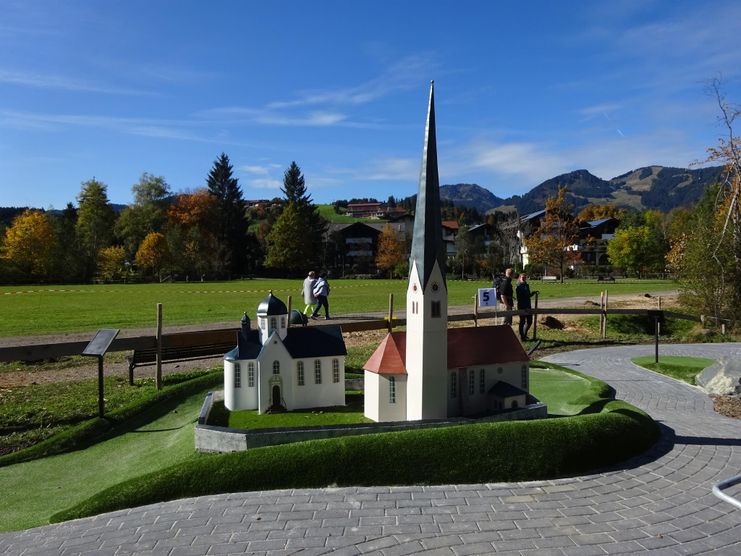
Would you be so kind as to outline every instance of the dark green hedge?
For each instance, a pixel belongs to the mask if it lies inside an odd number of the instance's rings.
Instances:
[[[107,414],[103,418],[97,417],[71,427],[32,446],[0,457],[0,467],[84,448],[102,440],[144,424],[154,417],[165,413],[184,399],[207,388],[217,386],[223,383],[223,371],[217,370],[201,374],[158,391],[154,390],[151,396],[143,402],[139,401],[120,408]]]
[[[480,424],[313,441],[218,455],[204,455],[157,472],[138,477],[107,489],[76,506],[52,516],[55,522],[172,499],[228,492],[289,488],[348,486],[475,483],[546,479],[578,474],[613,464],[640,453],[652,445],[658,436],[658,427],[649,416],[625,402],[604,400],[598,413],[567,418]]]

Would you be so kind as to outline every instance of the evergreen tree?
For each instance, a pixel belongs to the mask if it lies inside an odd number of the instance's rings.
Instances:
[[[83,267],[83,279],[90,279],[94,276],[97,265],[97,257],[100,250],[110,244],[113,236],[112,232],[115,216],[107,196],[107,186],[94,178],[82,183],[81,190],[77,198],[79,206],[75,230],[80,248]]]
[[[300,167],[293,160],[284,174],[284,184],[281,190],[285,195],[287,202],[293,202],[299,205],[306,205],[311,203],[311,198],[306,192],[305,180],[301,172]]]
[[[321,266],[325,235],[328,225],[327,221],[323,218],[307,193],[303,177],[297,164],[293,161],[285,173],[283,191],[286,195],[287,204],[266,237],[266,251],[265,266],[284,270],[292,274],[303,274],[308,266]]]
[[[245,271],[247,266],[247,242],[248,224],[246,216],[246,207],[237,178],[233,178],[233,168],[227,155],[223,153],[215,161],[207,179],[208,193],[216,199],[216,213],[213,217],[212,222],[216,238],[220,246],[220,257],[222,261],[222,266],[231,273],[241,273]]]

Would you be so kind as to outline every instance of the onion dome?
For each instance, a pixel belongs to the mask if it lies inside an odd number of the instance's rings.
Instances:
[[[272,291],[271,289],[268,295],[258,306],[257,311],[257,316],[268,316],[287,315],[288,311],[286,305],[279,299],[273,295]]]

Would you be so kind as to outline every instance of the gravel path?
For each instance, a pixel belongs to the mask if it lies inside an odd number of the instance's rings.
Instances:
[[[539,482],[438,486],[307,489],[226,494],[173,501],[0,536],[0,554],[211,554],[244,553],[264,555],[367,554],[391,556],[418,553],[441,555],[492,554],[577,555],[652,552],[656,554],[741,554],[741,511],[711,495],[712,484],[741,472],[741,422],[714,413],[711,401],[698,389],[630,364],[631,357],[652,353],[652,346],[625,346],[561,353],[546,358],[605,380],[616,388],[618,397],[643,408],[662,424],[662,438],[649,452],[615,469],[586,476]],[[741,344],[665,345],[661,353],[716,358],[721,355],[741,356]],[[728,493],[741,498],[741,487]]]

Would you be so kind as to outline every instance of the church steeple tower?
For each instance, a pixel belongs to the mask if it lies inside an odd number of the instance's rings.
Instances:
[[[445,248],[442,237],[442,231],[436,141],[436,132],[434,98],[434,81],[431,81],[430,88],[428,111],[423,150],[422,162],[416,204],[415,217],[409,268],[416,260],[419,280],[424,289],[427,285],[434,263],[437,262],[445,279]]]
[[[407,420],[436,419],[447,417],[447,385],[448,381],[447,358],[447,290],[445,276],[445,248],[442,238],[441,214],[437,160],[434,97],[434,81],[430,86],[430,93],[421,167],[409,268],[409,283],[407,293],[406,367],[407,373]]]

